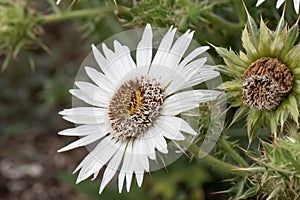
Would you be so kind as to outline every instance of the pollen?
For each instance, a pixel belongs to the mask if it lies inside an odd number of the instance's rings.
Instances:
[[[110,124],[111,129],[112,129],[111,133],[115,138],[120,139],[126,139],[137,136],[144,133],[152,124],[155,119],[158,115],[164,99],[164,91],[161,86],[159,82],[154,79],[149,79],[145,77],[141,77],[134,79],[130,80],[123,83],[114,94],[110,100],[109,105],[108,113]]]
[[[293,86],[294,78],[293,74],[287,66],[282,62],[276,58],[263,57],[252,63],[250,67],[245,71],[243,75],[242,92],[242,100],[244,104],[252,108],[255,108],[259,110],[272,110],[276,108],[285,98],[290,92]]]

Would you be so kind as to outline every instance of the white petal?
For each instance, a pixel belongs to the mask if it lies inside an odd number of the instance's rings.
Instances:
[[[174,36],[176,32],[176,28],[173,29],[172,26],[164,36],[161,41],[158,49],[155,55],[153,60],[152,65],[164,66],[165,64],[165,58],[166,58],[169,51],[173,42]]]
[[[109,162],[105,170],[100,187],[99,192],[99,193],[103,193],[102,192],[104,188],[111,180],[115,174],[121,162],[124,151],[120,150],[118,150]]]
[[[199,103],[201,103],[214,100],[221,94],[221,92],[210,90],[194,90],[192,91],[186,91],[175,94],[167,98],[163,104],[161,114],[166,115],[176,115],[184,111],[192,109],[199,106]]]
[[[189,29],[187,32],[177,39],[168,54],[168,56],[166,59],[166,65],[170,67],[171,68],[176,68],[185,52],[187,49],[192,39],[194,32],[191,32],[190,34]]]
[[[173,128],[175,127],[171,124],[169,124],[164,121],[159,117],[156,121],[154,125],[157,130],[161,132],[161,133],[164,137],[169,139],[172,140],[180,141],[185,139],[184,135],[179,131],[179,128]]]
[[[132,183],[133,173],[132,172],[127,172],[126,175],[126,189],[128,193],[130,191],[131,181]]]
[[[143,181],[144,173],[137,172],[135,173],[136,175],[137,183],[140,188],[141,186]]]
[[[264,2],[266,0],[258,0],[256,4],[256,6],[258,6]]]
[[[115,84],[114,81],[110,81],[105,75],[99,72],[95,69],[90,67],[85,67],[86,72],[89,77],[90,77],[92,81],[100,87],[107,92],[112,92],[114,89]]]
[[[95,85],[88,82],[80,81],[76,81],[74,84],[82,91],[92,99],[99,102],[103,106],[107,106],[109,99],[109,93],[108,93],[102,89],[96,86]]]
[[[141,136],[138,137],[139,143],[139,147],[136,148],[139,148],[139,151],[141,155],[147,155],[150,159],[154,160],[156,159],[155,150],[155,145],[154,147],[147,137],[139,135]],[[145,134],[146,136],[148,132],[146,132]]]
[[[64,110],[59,112],[60,115],[69,115],[86,116],[103,116],[107,114],[107,109],[94,107],[77,107],[69,109],[64,109]]]
[[[107,121],[106,117],[100,116],[85,116],[69,115],[65,115],[67,116],[63,116],[62,118],[70,122],[78,124],[102,124],[106,122]]]
[[[156,127],[150,127],[147,133],[147,138],[146,138],[149,142],[151,146],[151,148],[157,148],[157,150],[163,153],[167,154],[168,152],[167,148],[167,144],[162,134],[158,131],[159,129],[154,128]]]
[[[114,46],[116,55],[117,57],[117,59],[120,63],[122,65],[117,67],[124,69],[125,73],[123,74],[126,74],[135,69],[136,69],[136,65],[133,60],[130,54],[130,51],[128,47],[126,46],[122,46],[118,41],[114,41]]]
[[[299,12],[300,0],[294,0],[294,8],[296,13],[299,14]]]
[[[150,24],[147,24],[144,31],[142,38],[137,47],[136,58],[137,63],[137,67],[150,67],[151,62],[152,58],[152,30]]]
[[[134,144],[134,149],[133,149],[135,153],[135,154],[139,156],[139,160],[144,170],[148,172],[149,170],[149,161],[147,157],[148,157],[147,155],[140,151],[141,145],[143,145],[142,140],[139,138],[137,138],[134,143],[135,145]]]
[[[119,193],[123,192],[122,191],[123,186],[125,177],[125,172],[121,171],[120,172],[118,178],[118,183]]]
[[[97,132],[86,136],[81,138],[70,144],[58,150],[57,152],[61,152],[70,150],[76,148],[84,146],[92,143],[100,139],[105,136],[108,132],[108,131],[104,132]]]
[[[192,60],[199,55],[203,53],[209,49],[209,47],[207,46],[201,46],[203,47],[199,47],[192,51],[189,55],[184,58],[182,62],[181,61],[178,67],[179,68],[184,67],[186,65]]]
[[[60,135],[69,136],[84,136],[92,134],[96,132],[101,132],[102,128],[103,129],[102,125],[97,124],[95,125],[90,125],[84,124],[86,125],[82,125],[75,128],[72,128],[66,129],[57,133]]]
[[[125,173],[126,179],[126,188],[128,192],[130,190],[131,180],[132,182],[133,169],[132,165],[134,162],[134,160],[132,158],[133,153],[132,152],[132,144],[133,146],[132,140],[130,140],[127,145],[127,146],[124,157],[123,163],[121,168],[120,173],[121,175],[121,171],[123,173]]]
[[[107,74],[111,75],[110,80],[113,79],[117,80],[121,80],[122,78],[122,77],[127,73],[123,71],[124,69],[122,65],[119,62],[118,58],[112,50],[107,47],[105,43],[102,43],[102,48],[106,58],[107,62],[107,66],[105,69],[104,73]]]
[[[88,104],[95,106],[102,107],[107,107],[107,105],[105,105],[97,100],[97,99],[91,97],[90,94],[88,94],[82,91],[83,90],[76,89],[72,89],[68,91],[74,96]]]
[[[97,174],[101,169],[112,157],[115,153],[120,147],[121,143],[115,142],[117,141],[110,136],[106,136],[108,137],[103,138],[99,144],[94,148],[78,166],[75,170],[74,173],[75,173],[80,169],[76,183],[80,182],[80,181],[84,180],[93,174]]]
[[[193,74],[193,75],[188,81],[188,83],[186,87],[182,87],[181,89],[187,88],[187,86],[189,87],[197,85],[204,82],[212,79],[216,77],[220,76],[219,72],[206,68],[206,70],[204,67],[202,72]]]
[[[161,116],[161,120],[162,118],[166,123],[173,124],[177,124],[179,128],[179,130],[183,131],[184,132],[190,134],[195,135],[198,133],[192,128],[191,128],[189,124],[184,120],[178,117],[168,116]]]
[[[105,73],[105,70],[107,66],[107,62],[105,58],[104,57],[95,46],[96,45],[92,44],[92,51],[95,59],[97,63],[101,70]]]
[[[276,4],[276,8],[278,9],[284,2],[286,0],[278,0]]]

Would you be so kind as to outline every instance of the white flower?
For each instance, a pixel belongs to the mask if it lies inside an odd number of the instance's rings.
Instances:
[[[173,42],[176,29],[170,28],[161,41],[155,55],[152,60],[152,29],[148,23],[136,50],[136,62],[131,58],[129,47],[121,45],[118,41],[114,41],[114,52],[102,43],[103,56],[96,47],[92,45],[93,55],[103,74],[91,67],[85,67],[86,73],[94,83],[79,81],[74,82],[78,89],[71,89],[70,93],[91,106],[87,107],[76,107],[59,112],[65,120],[81,125],[75,128],[63,130],[58,134],[69,136],[81,136],[78,140],[62,148],[57,152],[62,152],[79,147],[94,144],[92,151],[86,156],[76,169],[75,173],[80,170],[77,183],[93,175],[95,179],[100,171],[106,164],[107,166],[103,175],[99,193],[103,191],[104,187],[108,184],[118,170],[120,170],[118,180],[120,193],[126,176],[126,189],[129,191],[134,172],[139,187],[142,183],[144,172],[150,172],[149,162],[153,160],[157,161],[163,158],[156,155],[160,152],[167,157],[170,141],[181,141],[185,139],[185,135],[194,135],[198,134],[186,121],[178,117],[179,113],[199,107],[199,103],[214,100],[222,93],[211,90],[193,90],[188,88],[220,75],[210,67],[204,65],[207,58],[199,58],[198,56],[207,50],[208,46],[198,47],[183,59],[183,55],[189,46],[193,36],[193,32],[188,31]]]
[[[299,12],[300,0],[293,0],[295,12],[298,14],[299,14]],[[286,0],[278,0],[276,4],[276,8],[278,9],[284,2]],[[266,0],[258,0],[256,4],[256,6],[258,6],[264,2]]]

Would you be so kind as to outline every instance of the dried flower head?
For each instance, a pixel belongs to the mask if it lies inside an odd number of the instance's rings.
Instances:
[[[227,66],[220,66],[219,69],[234,79],[223,83],[220,88],[225,89],[229,98],[232,102],[231,107],[239,107],[234,117],[233,122],[234,122],[247,114],[247,127],[250,140],[252,137],[251,133],[255,127],[262,122],[266,122],[270,126],[273,133],[276,133],[279,123],[282,127],[289,117],[297,123],[299,115],[298,106],[300,98],[300,44],[294,45],[297,39],[298,33],[298,23],[289,29],[284,20],[284,16],[282,16],[275,31],[270,31],[261,19],[260,28],[258,28],[251,16],[248,13],[248,22],[242,34],[242,38],[243,46],[247,53],[241,52],[237,55],[231,50],[216,47],[217,52],[222,56]]]

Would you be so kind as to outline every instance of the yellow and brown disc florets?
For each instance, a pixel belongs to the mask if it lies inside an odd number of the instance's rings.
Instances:
[[[123,83],[115,93],[110,100],[109,105],[108,114],[112,131],[113,137],[120,139],[124,139],[133,137],[137,136],[145,131],[148,127],[152,125],[153,120],[158,116],[160,108],[163,103],[164,97],[164,91],[159,82],[154,79],[149,79],[145,77],[142,77],[130,80]]]
[[[271,110],[276,108],[284,99],[289,93],[293,87],[293,83],[294,77],[290,70],[286,65],[276,58],[263,57],[252,63],[250,67],[243,73],[242,92],[242,100],[244,104],[252,108],[255,108],[261,110]]]

